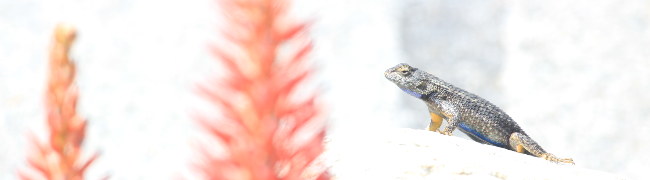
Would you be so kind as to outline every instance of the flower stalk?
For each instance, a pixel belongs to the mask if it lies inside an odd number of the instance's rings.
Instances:
[[[305,169],[323,152],[323,140],[325,133],[325,125],[320,117],[321,107],[315,102],[316,98],[315,94],[304,97],[297,97],[296,92],[300,86],[313,71],[306,62],[306,58],[313,46],[306,36],[307,23],[292,22],[287,15],[288,7],[287,2],[282,0],[220,0],[219,4],[225,15],[226,28],[222,28],[222,33],[228,44],[219,46],[211,46],[211,51],[223,66],[226,76],[200,85],[198,89],[203,96],[215,105],[221,113],[219,118],[211,118],[201,115],[196,117],[201,126],[222,144],[226,154],[215,155],[209,147],[202,147],[203,163],[198,166],[207,179],[262,179],[266,180],[281,179],[300,179],[309,178]],[[326,172],[320,172],[315,177],[326,180],[329,176]]]
[[[77,113],[76,109],[78,97],[78,91],[74,83],[76,73],[76,69],[75,65],[69,57],[69,52],[76,35],[76,31],[74,27],[64,24],[58,24],[55,29],[49,57],[49,71],[45,97],[45,107],[46,111],[47,127],[49,131],[47,141],[42,142],[35,138],[31,139],[35,149],[28,156],[27,161],[31,169],[35,173],[28,173],[25,171],[19,171],[19,177],[22,179],[41,179],[43,178],[53,180],[79,180],[84,179],[84,173],[86,170],[99,155],[95,154],[88,159],[84,160],[81,159],[82,150],[81,146],[84,140],[87,121]]]

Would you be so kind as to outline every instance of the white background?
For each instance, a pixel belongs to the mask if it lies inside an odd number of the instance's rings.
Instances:
[[[313,80],[322,90],[321,100],[327,105],[330,133],[337,134],[371,133],[373,129],[392,127],[425,128],[428,119],[425,106],[417,100],[406,95],[383,77],[384,70],[400,62],[407,62],[487,99],[503,108],[539,143],[549,151],[563,157],[573,157],[578,166],[640,178],[649,167],[650,137],[650,20],[650,2],[637,0],[623,2],[611,0],[545,1],[393,0],[326,1],[298,0],[293,9],[297,18],[316,20],[311,32],[316,44],[311,58],[319,73]],[[92,1],[70,0],[0,0],[0,179],[15,179],[15,170],[25,167],[25,157],[28,147],[27,136],[31,131],[42,138],[45,123],[42,105],[49,43],[54,24],[67,21],[78,27],[79,35],[72,54],[78,65],[77,83],[80,88],[80,113],[90,121],[85,147],[86,152],[102,151],[102,155],[89,170],[88,177],[94,179],[110,174],[115,179],[167,179],[191,176],[191,163],[196,151],[192,147],[203,134],[188,115],[203,103],[191,89],[193,85],[213,75],[218,75],[218,65],[206,50],[207,44],[218,39],[219,12],[211,0],[100,0]]]

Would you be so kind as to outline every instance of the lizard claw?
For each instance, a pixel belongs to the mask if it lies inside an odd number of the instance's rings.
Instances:
[[[541,157],[547,160],[558,163],[566,163],[570,164],[575,165],[575,164],[572,158],[559,158],[551,154],[548,153],[541,156]]]
[[[451,135],[453,134],[451,132],[439,131],[438,132],[444,135],[452,136]]]
[[[568,163],[573,164],[571,165],[575,165],[575,164],[572,158],[561,158],[563,159],[558,159],[559,162]]]

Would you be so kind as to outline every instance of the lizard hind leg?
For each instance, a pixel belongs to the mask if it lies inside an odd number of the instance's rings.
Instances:
[[[512,150],[516,151],[516,152],[529,154],[538,157],[554,162],[559,163],[559,162],[566,163],[575,164],[571,158],[559,158],[552,154],[547,152],[533,140],[528,136],[518,132],[514,132],[516,133],[512,133],[509,139],[509,144]]]
[[[440,116],[432,112],[430,112],[430,116],[431,120],[428,129],[429,131],[440,132],[439,129],[442,123],[443,118]]]

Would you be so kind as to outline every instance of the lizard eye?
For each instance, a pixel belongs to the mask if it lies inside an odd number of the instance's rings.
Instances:
[[[411,71],[407,70],[403,70],[398,72],[403,76],[409,76],[411,73]]]

